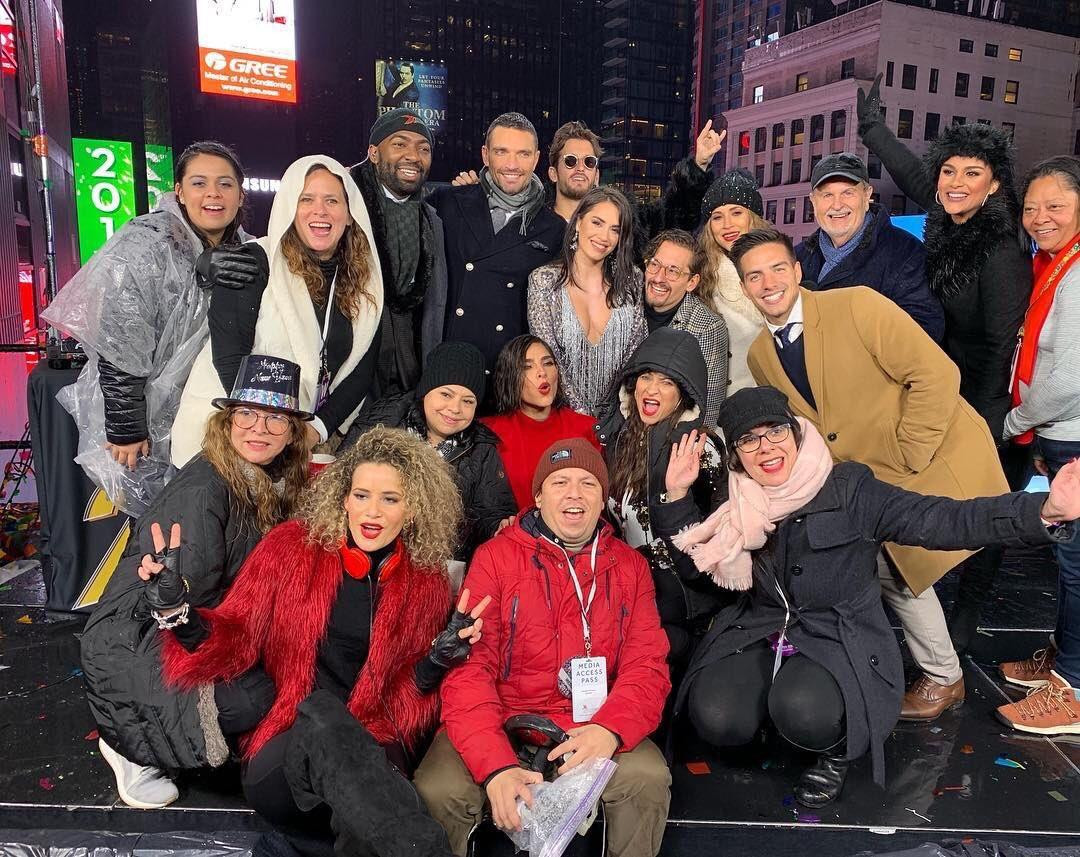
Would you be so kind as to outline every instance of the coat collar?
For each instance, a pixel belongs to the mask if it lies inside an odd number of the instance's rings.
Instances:
[[[803,326],[804,356],[809,384],[819,408],[825,403],[822,386],[824,377],[824,348],[820,309],[817,302],[817,295],[802,286],[801,291],[803,314]],[[790,381],[780,361],[770,333],[765,328],[752,346],[768,370],[769,377],[778,379],[777,388],[785,393],[794,412],[818,425],[822,413],[811,406]]]

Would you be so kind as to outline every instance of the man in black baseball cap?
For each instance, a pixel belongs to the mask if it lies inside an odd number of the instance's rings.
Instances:
[[[925,273],[925,249],[917,238],[893,225],[887,210],[872,200],[874,189],[870,183],[867,166],[861,158],[848,151],[825,156],[812,170],[810,196],[818,228],[795,249],[807,286],[818,291],[857,285],[867,286],[887,296],[903,309],[936,341],[940,341],[944,332],[944,315],[938,299],[930,292]]]
[[[435,210],[423,200],[423,187],[431,167],[434,145],[433,133],[418,112],[407,108],[395,108],[380,115],[371,129],[367,159],[350,169],[368,209],[383,276],[385,296],[374,396],[394,395],[414,388],[419,379],[426,354],[441,341],[446,303],[447,279],[442,222]]]

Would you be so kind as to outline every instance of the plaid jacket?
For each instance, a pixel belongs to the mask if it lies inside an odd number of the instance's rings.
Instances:
[[[719,408],[726,395],[728,385],[729,339],[726,323],[722,316],[715,313],[693,292],[688,292],[669,325],[674,328],[687,331],[697,338],[706,362],[708,384],[705,425],[710,428],[716,427]]]

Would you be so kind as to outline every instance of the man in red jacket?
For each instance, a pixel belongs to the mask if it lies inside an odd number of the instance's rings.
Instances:
[[[541,781],[540,775],[521,767],[502,726],[508,717],[528,713],[547,716],[569,733],[569,740],[550,751],[553,760],[569,754],[558,769],[561,774],[593,759],[614,757],[619,766],[602,795],[608,822],[608,847],[613,857],[654,857],[659,851],[670,799],[670,773],[662,754],[646,736],[657,728],[670,683],[666,659],[669,645],[660,625],[649,567],[643,557],[615,536],[609,524],[598,521],[608,493],[608,473],[600,453],[581,438],[555,443],[541,456],[532,485],[537,507],[522,513],[516,521],[476,551],[465,583],[475,598],[491,597],[482,638],[467,661],[449,674],[442,687],[442,712],[446,729],[437,736],[414,778],[431,814],[445,827],[454,853],[465,856],[468,837],[489,801],[495,824],[507,830],[521,827],[515,799],[529,797],[528,784]],[[591,668],[607,678],[590,686],[586,678]]]

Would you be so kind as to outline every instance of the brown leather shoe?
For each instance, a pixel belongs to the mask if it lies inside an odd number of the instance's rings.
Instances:
[[[929,722],[934,720],[945,711],[960,706],[965,698],[965,688],[963,678],[952,684],[944,686],[937,684],[924,673],[912,685],[904,696],[899,720],[918,722]]]

